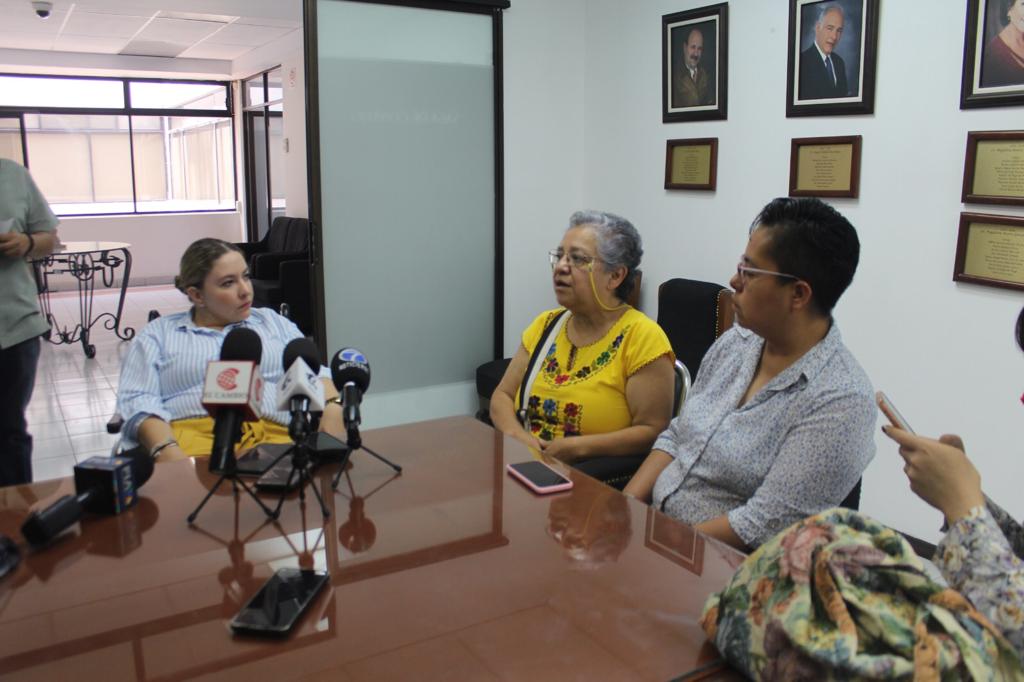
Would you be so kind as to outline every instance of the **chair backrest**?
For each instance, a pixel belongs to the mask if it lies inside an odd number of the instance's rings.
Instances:
[[[668,337],[676,357],[686,366],[691,377],[695,377],[701,362],[708,349],[721,334],[733,324],[732,292],[719,284],[680,278],[674,278],[659,285],[657,321]]]
[[[287,252],[286,248],[292,219],[284,216],[279,216],[274,218],[266,237],[267,243],[267,251],[271,253],[278,252]]]
[[[290,253],[304,253],[308,251],[309,235],[309,221],[302,218],[289,218],[289,226],[284,251]]]

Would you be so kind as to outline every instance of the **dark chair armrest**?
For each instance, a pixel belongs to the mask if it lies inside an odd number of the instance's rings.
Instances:
[[[303,261],[307,258],[307,254],[302,252],[296,253],[264,253],[255,255],[250,262],[250,276],[255,279],[266,280],[275,280],[279,278],[280,265],[286,261],[293,261],[298,260]]]

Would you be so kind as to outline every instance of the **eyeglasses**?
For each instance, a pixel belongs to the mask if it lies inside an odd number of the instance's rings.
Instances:
[[[549,258],[552,269],[556,268],[563,258],[567,259],[571,267],[582,270],[587,269],[592,269],[593,263],[596,259],[595,258],[584,254],[571,252],[566,253],[559,249],[548,252]]]
[[[747,283],[752,275],[770,275],[798,281],[802,278],[790,274],[750,267],[743,264],[742,256],[737,265],[737,274],[743,284]]]

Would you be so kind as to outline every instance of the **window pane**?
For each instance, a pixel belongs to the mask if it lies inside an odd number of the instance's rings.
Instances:
[[[263,84],[263,75],[261,75],[245,81],[245,98],[246,106],[258,105],[262,104],[266,101]]]
[[[24,161],[20,133],[20,121],[16,118],[0,118],[0,158],[12,160],[20,164],[24,165]]]
[[[223,84],[152,82],[129,82],[131,104],[133,108],[195,110],[200,109],[227,110],[227,86]]]
[[[282,69],[278,68],[267,73],[267,101],[280,101],[283,97],[282,74]]]
[[[120,213],[133,211],[130,158],[126,117],[109,116],[59,115],[46,114],[36,117],[26,117],[28,156],[33,178],[57,215],[70,215],[92,213]]]
[[[272,116],[268,118],[269,130],[269,147],[268,152],[270,171],[270,182],[272,197],[272,215],[275,217],[279,215],[285,215],[285,195],[286,197],[283,166],[284,162],[283,143],[283,119],[279,116]]]
[[[0,76],[0,106],[119,108],[124,107],[123,85],[121,80],[98,80],[63,78],[41,78],[25,76]]]
[[[230,149],[230,119],[199,117],[132,117],[134,133],[138,212],[214,210],[234,209],[234,182],[228,182],[235,174],[232,154],[224,152],[224,136]]]

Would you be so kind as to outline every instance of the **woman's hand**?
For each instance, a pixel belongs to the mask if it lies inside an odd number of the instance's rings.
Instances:
[[[915,435],[892,426],[882,426],[884,433],[900,445],[899,453],[905,460],[904,470],[910,482],[911,490],[929,504],[943,512],[949,525],[967,515],[971,508],[985,503],[981,488],[981,476],[965,454],[963,443],[959,436],[947,434],[936,440]]]
[[[543,454],[566,463],[571,463],[582,456],[577,447],[576,437],[563,438],[565,437],[549,441],[542,441],[538,439],[539,446]]]

